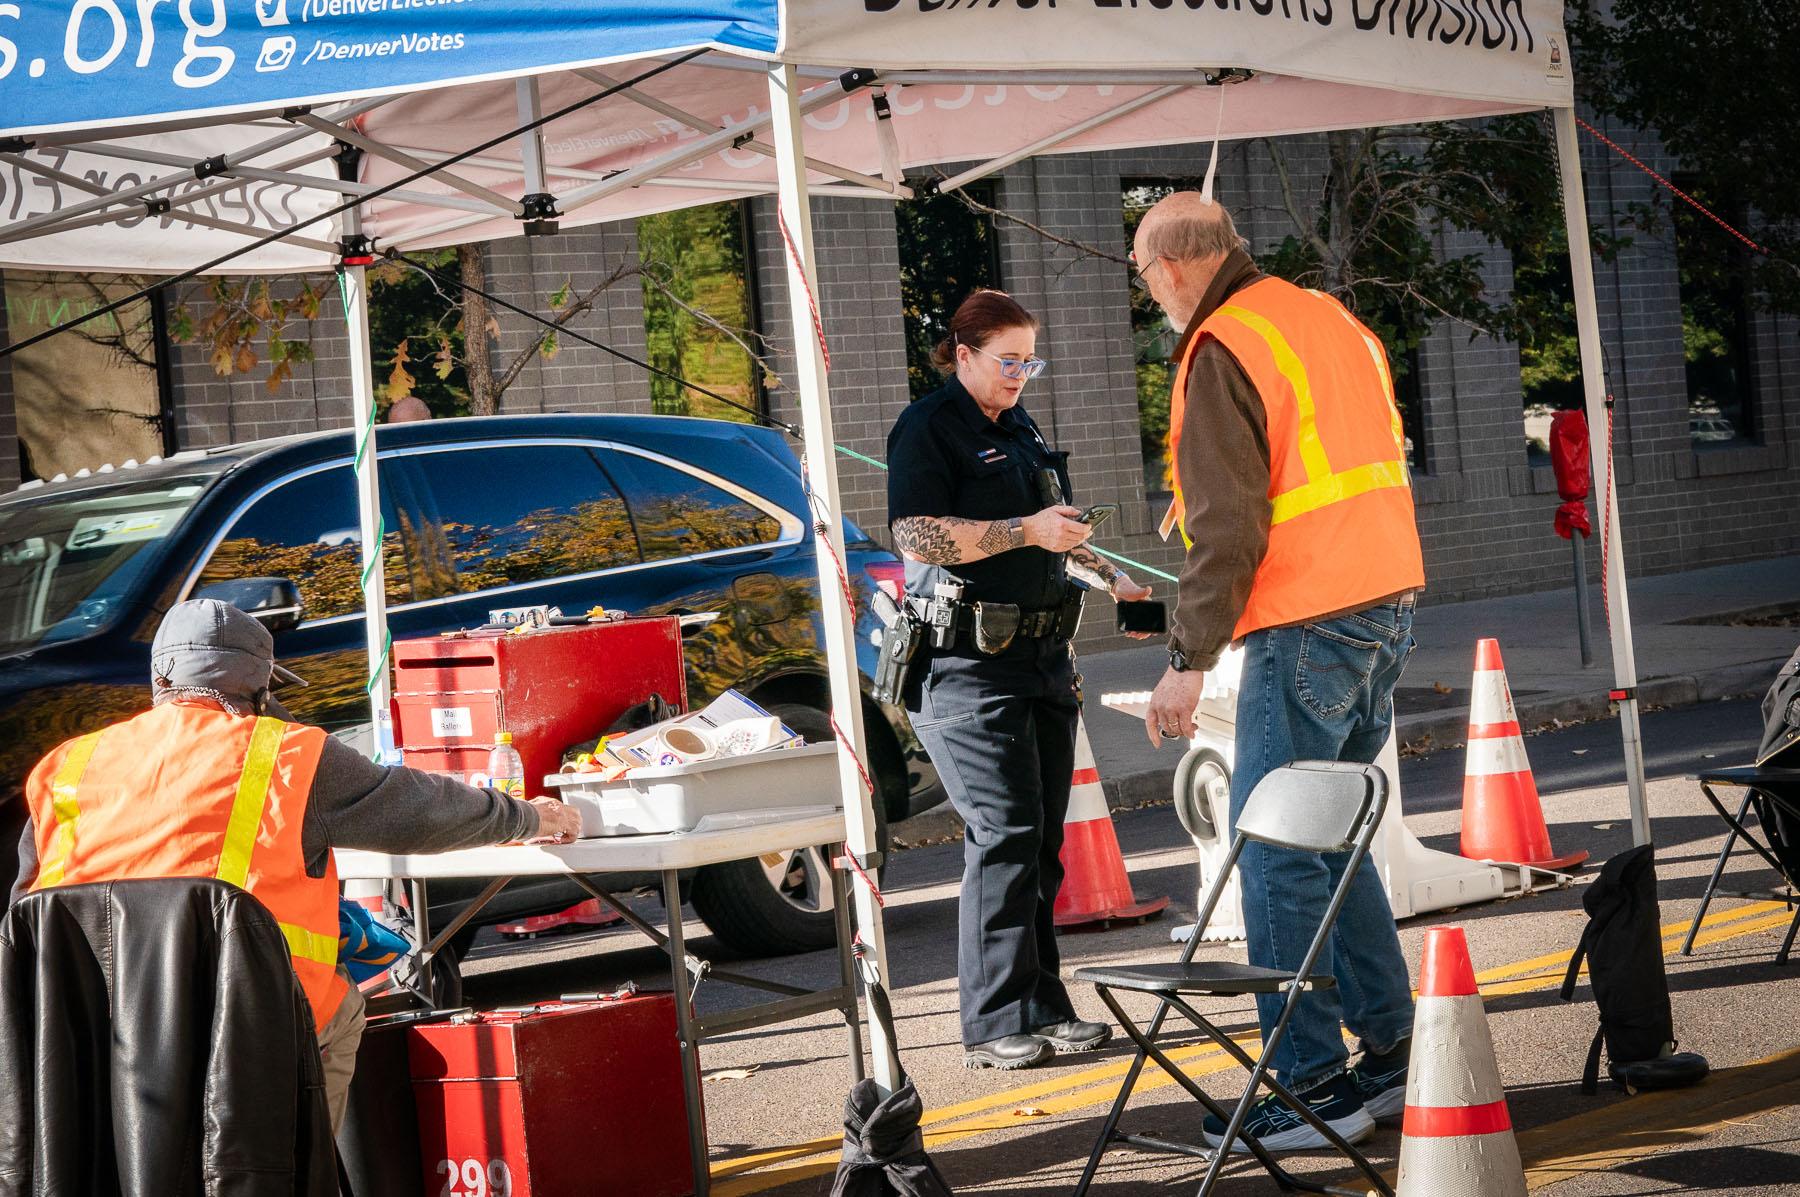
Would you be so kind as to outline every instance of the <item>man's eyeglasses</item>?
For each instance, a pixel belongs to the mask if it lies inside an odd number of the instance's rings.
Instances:
[[[999,363],[1001,376],[1006,379],[1028,381],[1038,376],[1047,368],[1047,361],[1037,356],[1022,359],[1014,357],[1003,357],[992,353],[978,346],[969,347]]]
[[[1135,251],[1130,251],[1127,256],[1132,265],[1132,285],[1142,291],[1147,293],[1151,287],[1147,278],[1149,271],[1164,259],[1167,255],[1154,255],[1148,263],[1139,264]]]

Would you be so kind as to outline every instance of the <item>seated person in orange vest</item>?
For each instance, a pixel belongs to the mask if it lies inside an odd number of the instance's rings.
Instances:
[[[152,650],[153,707],[145,713],[59,745],[35,767],[24,789],[30,818],[20,843],[21,872],[12,897],[47,887],[136,878],[218,877],[251,892],[274,914],[291,946],[293,968],[314,1014],[334,1131],[341,1121],[364,1023],[362,996],[339,966],[339,886],[332,855],[334,846],[392,852],[433,852],[517,840],[564,843],[579,837],[579,812],[547,797],[527,803],[434,774],[375,764],[320,729],[292,722],[268,694],[275,667],[271,634],[251,616],[215,600],[193,600],[173,606],[157,631]]]

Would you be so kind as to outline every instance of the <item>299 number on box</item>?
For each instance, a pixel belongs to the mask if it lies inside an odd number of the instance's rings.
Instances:
[[[470,1158],[459,1160],[446,1159],[438,1161],[435,1172],[446,1179],[438,1197],[513,1197],[513,1185],[509,1167],[504,1160],[497,1159],[489,1161]]]

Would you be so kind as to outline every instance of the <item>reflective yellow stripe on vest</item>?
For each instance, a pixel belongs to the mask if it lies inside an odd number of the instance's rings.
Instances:
[[[1298,418],[1297,447],[1307,482],[1272,498],[1271,525],[1277,525],[1323,507],[1374,490],[1409,485],[1404,460],[1378,462],[1334,473],[1318,433],[1315,403],[1306,369],[1280,330],[1262,315],[1237,305],[1223,305],[1216,313],[1238,321],[1268,344],[1276,368],[1293,390]]]
[[[103,733],[95,731],[74,741],[52,781],[52,808],[56,824],[56,836],[49,856],[41,865],[37,884],[40,889],[60,885],[64,876],[66,863],[73,846],[79,811],[78,795],[81,780]]]
[[[228,821],[216,877],[240,888],[246,888],[251,858],[267,802],[275,767],[286,725],[282,720],[264,716],[257,719]]]
[[[335,933],[328,935],[314,932],[294,924],[284,922],[279,924],[292,956],[335,968],[338,961],[340,948],[339,939]]]

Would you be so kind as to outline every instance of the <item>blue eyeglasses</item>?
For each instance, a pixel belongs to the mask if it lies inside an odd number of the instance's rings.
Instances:
[[[1001,377],[1011,380],[1028,381],[1036,377],[1046,369],[1048,364],[1046,360],[1036,356],[1023,359],[996,355],[978,346],[969,346],[976,351],[994,360],[999,363]]]

